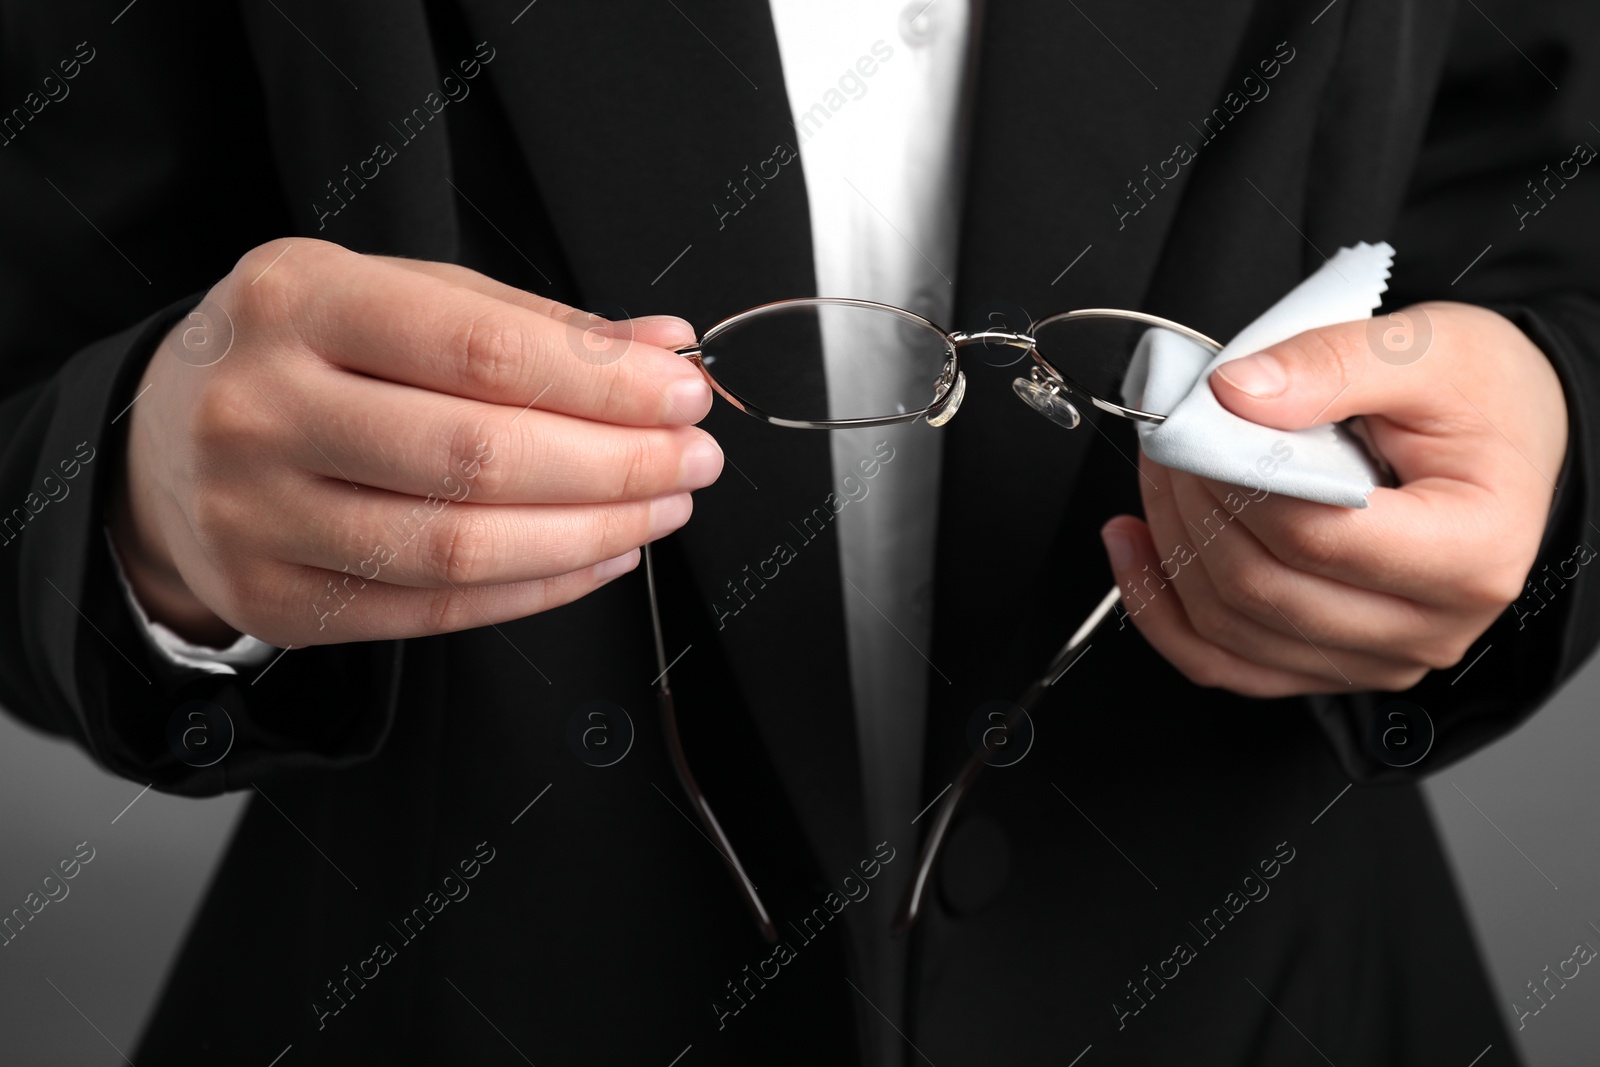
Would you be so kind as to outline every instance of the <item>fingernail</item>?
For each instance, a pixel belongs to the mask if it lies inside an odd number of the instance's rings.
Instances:
[[[1278,396],[1287,388],[1288,380],[1286,372],[1276,357],[1264,352],[1223,363],[1214,373],[1236,388],[1254,397],[1264,399]]]
[[[634,569],[639,563],[641,556],[640,550],[636,548],[626,553],[601,562],[595,565],[594,572],[596,580],[601,581],[609,580]]]
[[[719,446],[707,436],[690,444],[683,453],[677,487],[686,490],[700,489],[712,484],[720,474],[723,466],[723,453]]]
[[[649,539],[654,540],[674,531],[686,523],[692,511],[692,499],[687,492],[654,500],[650,507],[649,530]]]
[[[625,336],[630,338],[643,329],[648,329],[653,343],[659,347],[674,348],[694,343],[698,339],[694,327],[681,317],[667,315],[641,316],[640,317],[612,324],[613,330],[619,331],[613,336]]]
[[[1102,530],[1102,539],[1114,572],[1120,574],[1130,569],[1135,561],[1135,553],[1131,538],[1119,528],[1107,527]]]
[[[665,390],[661,421],[671,423],[697,422],[709,412],[712,400],[710,387],[701,377],[681,379],[668,385]]]

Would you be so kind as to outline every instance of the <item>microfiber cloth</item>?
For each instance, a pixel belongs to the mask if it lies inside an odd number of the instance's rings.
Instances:
[[[1263,350],[1307,330],[1370,317],[1387,287],[1395,249],[1383,242],[1344,248],[1244,329],[1214,356],[1204,347],[1170,331],[1155,329],[1144,334],[1122,384],[1124,399],[1131,407],[1167,415],[1164,423],[1135,422],[1144,453],[1162,465],[1225,482],[1334,505],[1364,509],[1372,488],[1387,481],[1382,469],[1345,425],[1329,424],[1293,431],[1266,428],[1233,414],[1220,406],[1209,384],[1210,374],[1221,364]]]

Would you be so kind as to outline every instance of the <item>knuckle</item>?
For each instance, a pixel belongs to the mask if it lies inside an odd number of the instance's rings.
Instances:
[[[296,237],[270,241],[245,253],[236,263],[232,272],[209,293],[231,317],[235,334],[240,337],[301,336],[314,323],[325,317],[333,297],[331,287],[317,283],[319,278],[351,269],[348,260],[360,258],[358,254],[332,243]]]
[[[271,263],[292,246],[292,239],[281,238],[268,241],[249,249],[239,257],[234,266],[233,273],[238,276],[247,284],[258,276]]]
[[[1342,540],[1325,524],[1309,523],[1299,525],[1286,531],[1276,546],[1276,554],[1280,561],[1294,570],[1322,574],[1341,556]]]
[[[627,374],[615,366],[598,369],[602,378],[600,389],[601,410],[609,416],[624,416],[638,406],[634,402]]]
[[[1425,670],[1443,670],[1457,665],[1470,647],[1471,641],[1452,636],[1435,640],[1414,649],[1407,658],[1415,665]]]
[[[1501,565],[1485,569],[1477,574],[1468,591],[1473,601],[1497,612],[1507,608],[1524,594],[1528,569],[1516,566]]]
[[[1246,581],[1246,576],[1225,571],[1219,571],[1213,575],[1216,598],[1220,605],[1234,612],[1249,616],[1257,615],[1260,605],[1261,599]]]
[[[267,567],[242,563],[224,568],[220,571],[219,603],[211,606],[216,613],[247,633],[257,624],[269,625],[276,611],[277,599],[271,592],[273,582]]]
[[[254,433],[257,425],[266,421],[254,416],[254,406],[244,390],[230,387],[227,379],[221,379],[199,391],[189,418],[189,433],[195,444],[207,455],[230,450],[248,433]]]
[[[1237,637],[1237,617],[1231,609],[1215,598],[1204,596],[1185,601],[1186,611],[1195,630],[1201,636],[1212,643],[1229,648]]]
[[[520,380],[522,368],[529,353],[526,335],[514,318],[498,308],[477,313],[462,323],[453,342],[459,384],[471,395],[499,395]]]
[[[488,461],[484,452],[476,450],[484,448],[489,444],[489,438],[479,438],[472,456],[460,461],[454,471],[453,484],[463,485],[461,500],[466,501],[470,496],[482,501],[502,500],[509,495],[512,487],[512,472],[517,468],[509,463],[494,464]],[[443,486],[448,496],[450,486]],[[487,454],[494,453],[491,447]]]
[[[236,531],[250,528],[250,499],[236,496],[224,485],[215,485],[193,494],[184,509],[187,520],[201,546],[212,553],[221,553],[233,542]]]
[[[1403,667],[1386,671],[1374,680],[1372,687],[1383,691],[1400,692],[1411,689],[1423,679],[1429,671],[1427,667]]]
[[[1181,673],[1194,684],[1203,688],[1223,688],[1236,680],[1231,677],[1233,672],[1229,671],[1221,656],[1217,654],[1208,654],[1200,657],[1189,664]]]
[[[457,424],[451,434],[446,451],[447,472],[439,481],[440,495],[462,500],[472,497],[486,502],[502,499],[510,489],[510,473],[519,465],[513,462],[496,464],[490,461],[507,445],[505,433],[495,430],[483,420],[468,420]]]
[[[1411,657],[1411,663],[1436,670],[1457,666],[1467,657],[1499,612],[1498,611],[1480,616],[1457,618],[1448,623],[1430,625],[1424,632],[1429,636],[1420,643],[1415,655]]]
[[[605,554],[600,558],[607,558],[644,542],[647,522],[648,505],[631,506],[609,506],[600,508],[596,521],[594,544],[598,551]]]
[[[1236,695],[1257,699],[1275,699],[1298,694],[1297,690],[1290,684],[1276,677],[1262,677],[1252,673],[1230,678],[1224,687]]]
[[[487,521],[480,513],[464,509],[450,519],[435,524],[436,532],[430,540],[427,561],[429,573],[454,585],[475,585],[486,561],[492,558],[494,537]]]
[[[430,633],[448,633],[464,629],[470,622],[468,615],[471,609],[464,594],[452,589],[444,589],[433,592],[423,610],[424,623]]]
[[[1313,366],[1319,365],[1334,368],[1337,374],[1337,385],[1347,385],[1355,381],[1358,376],[1358,369],[1370,353],[1366,344],[1364,331],[1358,334],[1342,329],[1309,331],[1301,336],[1310,349],[1307,355],[1311,358]]]
[[[342,611],[341,589],[334,578],[347,577],[336,572],[305,564],[278,564],[287,577],[261,586],[263,597],[263,630],[255,635],[276,644],[311,644],[334,643],[342,638],[332,618]],[[284,641],[272,641],[268,633],[283,634]]]
[[[1214,584],[1216,595],[1197,598],[1189,615],[1196,632],[1221,648],[1248,658],[1259,641],[1260,633],[1249,611],[1248,593],[1239,593],[1239,584],[1220,581]]]
[[[660,480],[654,475],[658,464],[657,451],[649,434],[633,433],[627,436],[615,469],[620,479],[618,499],[638,499],[652,494]]]
[[[313,264],[324,262],[336,251],[346,251],[327,242],[295,238],[282,238],[266,242],[248,251],[237,261],[232,276],[234,282],[232,289],[242,314],[247,316],[254,311],[282,308],[293,304],[304,290],[304,274]]]

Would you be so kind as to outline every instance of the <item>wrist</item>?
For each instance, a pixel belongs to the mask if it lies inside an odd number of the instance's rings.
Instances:
[[[113,546],[135,599],[151,621],[158,622],[191,643],[216,648],[228,647],[237,639],[238,633],[194,595],[169,557],[143,536],[135,519],[128,483],[124,477],[115,488],[108,526]]]
[[[239,634],[195,595],[179,571],[161,528],[159,491],[150,485],[150,477],[142,475],[147,432],[136,405],[131,417],[124,458],[109,496],[107,526],[113,547],[137,604],[151,621],[158,622],[191,643],[217,648],[228,647]]]

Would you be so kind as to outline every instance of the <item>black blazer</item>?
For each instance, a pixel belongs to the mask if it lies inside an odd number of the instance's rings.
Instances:
[[[706,423],[734,463],[660,555],[670,644],[694,646],[673,673],[694,765],[780,926],[786,955],[759,939],[718,857],[686,817],[658,731],[643,576],[519,623],[425,640],[295,649],[262,679],[170,676],[146,654],[113,576],[101,529],[135,383],[156,341],[247,248],[296,233],[370,251],[460,262],[516,285],[615,314],[680,313],[701,326],[757,302],[813,292],[806,193],[799,167],[785,167],[733,216],[726,187],[794,141],[767,5],[711,0],[613,5],[497,0],[244,0],[234,5],[140,4],[116,16],[5,2],[3,122],[0,463],[0,703],[36,727],[75,738],[110,771],[175,792],[258,791],[135,1059],[158,1063],[337,1062],[858,1062],[882,1019],[852,986],[862,967],[835,914],[866,873],[908,868],[926,823],[869,835],[862,822],[835,540],[824,533],[719,629],[714,602],[831,490],[826,435],[772,428],[719,405]],[[1441,671],[1408,694],[1438,728],[1428,759],[1397,771],[1371,748],[1387,695],[1255,702],[1188,685],[1129,629],[1107,631],[1040,709],[1035,747],[1021,764],[987,773],[965,807],[914,940],[905,1061],[1087,1063],[1312,1063],[1400,1064],[1513,1060],[1414,780],[1515,727],[1595,645],[1600,608],[1586,583],[1572,582],[1532,620],[1502,619],[1466,686]],[[1600,275],[1593,230],[1600,180],[1573,180],[1534,218],[1525,186],[1595,133],[1597,25],[1574,4],[1372,0],[1064,5],[992,0],[981,14],[954,327],[1086,306],[1140,307],[1225,337],[1343,245],[1387,238],[1399,251],[1390,304],[1445,297],[1491,305],[1512,317],[1556,363],[1572,409],[1572,442],[1541,562],[1563,560],[1593,531]],[[978,368],[945,443],[924,795],[933,798],[966,756],[972,710],[1017,693],[1106,586],[1097,525],[1138,503],[1126,425],[1061,431],[1009,397],[1009,371]],[[222,703],[238,730],[228,758],[204,770],[178,761],[166,738],[173,712],[191,698]],[[636,736],[624,760],[587,766],[567,742],[573,714],[597,698],[625,708]],[[77,457],[69,494],[46,496],[44,478]]]

